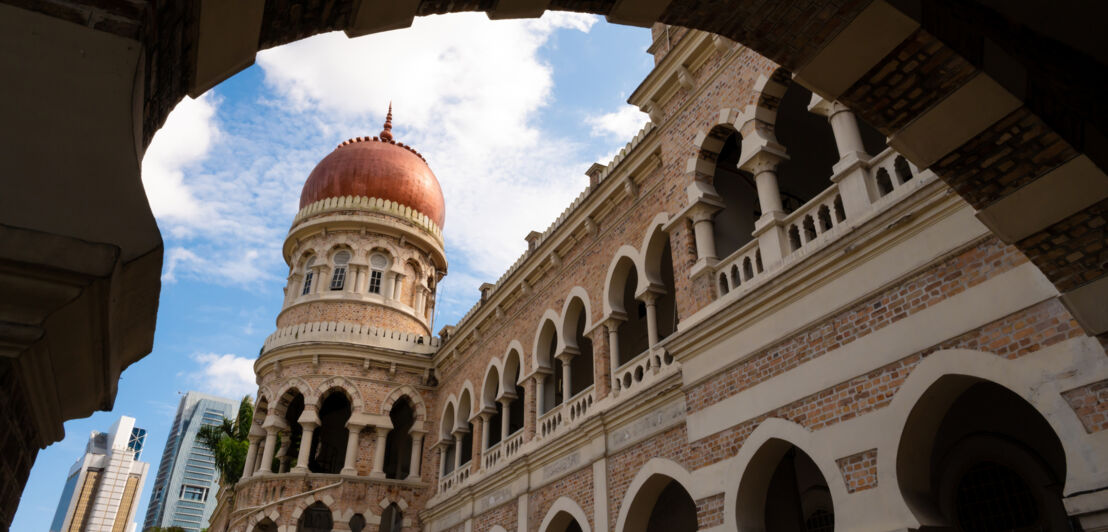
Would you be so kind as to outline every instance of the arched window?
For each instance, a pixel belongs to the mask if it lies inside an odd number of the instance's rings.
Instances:
[[[333,527],[332,512],[321,502],[316,502],[304,510],[298,522],[297,528],[297,532],[331,532]]]
[[[754,223],[761,215],[760,207],[753,176],[748,172],[739,169],[738,164],[741,148],[741,137],[734,129],[724,126],[718,126],[711,131],[714,136],[725,137],[723,146],[717,155],[712,182],[714,188],[725,206],[713,215],[713,234],[717,254],[722,260],[753,239]]]
[[[805,452],[784,440],[770,439],[756,452],[741,480],[736,508],[739,529],[748,529],[805,532],[834,532],[834,508],[829,487],[820,469]]]
[[[450,442],[444,444],[445,451],[441,465],[442,469],[442,476],[451,473],[454,469],[455,455],[457,451],[457,441],[454,441],[452,433],[454,428],[455,418],[455,410],[453,404],[448,403],[444,411],[442,420],[440,426],[440,439],[445,442]]]
[[[403,479],[408,477],[411,463],[411,456],[413,439],[410,432],[415,420],[414,412],[408,398],[404,397],[395,402],[389,414],[393,427],[387,435],[384,468],[386,478],[393,479]]]
[[[570,366],[571,380],[571,394],[575,395],[593,385],[593,350],[591,338],[584,335],[587,317],[584,306],[580,299],[574,299],[567,311],[566,321],[563,325],[569,332],[567,344],[575,347],[579,351],[571,360]]]
[[[515,394],[509,403],[509,412],[506,421],[508,425],[508,435],[513,434],[523,428],[524,422],[524,409],[526,404],[524,388],[518,384],[521,368],[520,354],[514,349],[508,354],[504,367],[503,381],[505,390],[514,390]]]
[[[370,274],[368,286],[368,292],[376,294],[382,293],[382,288],[384,273],[389,264],[389,259],[384,255],[379,253],[375,253],[370,256]]]
[[[457,449],[460,454],[460,464],[464,464],[469,463],[472,458],[473,441],[474,437],[473,432],[473,425],[469,420],[472,410],[472,397],[468,389],[464,389],[459,400],[455,427],[465,427],[462,435],[460,441],[456,443]]]
[[[337,389],[325,396],[319,410],[320,426],[315,430],[312,445],[309,462],[309,468],[312,472],[336,474],[340,472],[343,468],[349,431],[346,426],[352,412],[351,402],[343,392]]]
[[[483,448],[489,448],[499,443],[502,438],[503,414],[503,405],[496,399],[501,396],[500,387],[500,374],[496,367],[492,366],[488,369],[481,395],[481,411],[488,412],[490,408],[494,411],[488,418],[487,441],[482,442]]]
[[[564,377],[558,360],[554,358],[557,348],[557,334],[554,322],[547,320],[540,330],[538,342],[538,351],[537,355],[540,365],[545,364],[551,371],[543,377],[543,393],[541,399],[541,413],[545,413],[563,402],[563,381]]]
[[[311,291],[314,274],[314,270],[310,269],[314,266],[315,260],[314,256],[308,259],[305,265],[305,269],[304,280],[301,295],[308,295]]]
[[[278,436],[282,439],[281,446],[284,456],[289,460],[296,458],[301,442],[302,430],[299,419],[305,408],[305,401],[303,395],[294,388],[284,393],[280,399],[277,406],[279,415],[283,409],[283,417],[289,428],[288,432],[283,432]],[[276,456],[272,464],[263,464],[263,469],[269,471],[280,472],[282,468],[281,457]],[[291,468],[292,464],[290,460],[286,465]],[[258,455],[260,460],[262,455],[259,451]]]
[[[698,530],[697,511],[695,502],[681,484],[671,480],[661,490],[649,511],[649,516],[645,532],[694,532]]]
[[[1062,500],[1062,487],[1066,477],[1066,456],[1057,434],[1038,410],[1024,399],[1001,385],[964,376],[947,376],[932,385],[912,409],[901,437],[897,474],[901,492],[913,494],[907,500],[914,511],[940,516],[951,529],[968,531],[1017,530],[1071,530]],[[927,457],[907,460],[906,456]]]
[[[337,252],[334,256],[334,268],[330,285],[330,290],[341,290],[344,288],[347,270],[347,266],[351,258],[351,252],[344,250]]]
[[[619,326],[618,331],[619,353],[618,362],[621,366],[648,349],[648,334],[645,303],[638,301],[635,297],[635,293],[638,283],[638,275],[633,265],[627,274],[622,293],[622,308],[627,316],[627,320]]]
[[[403,525],[403,516],[400,507],[395,503],[391,503],[384,510],[381,517],[381,522],[379,530],[382,532],[400,532]]]

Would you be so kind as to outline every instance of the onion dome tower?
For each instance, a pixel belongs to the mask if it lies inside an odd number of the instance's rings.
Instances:
[[[393,140],[391,104],[383,129],[377,137],[359,137],[343,142],[314,168],[303,187],[298,211],[282,250],[291,269],[283,308],[277,322],[279,328],[314,322],[356,323],[394,331],[431,336],[436,284],[447,269],[442,237],[445,209],[441,186],[423,157],[415,149]]]
[[[360,137],[343,142],[311,171],[301,193],[300,205],[282,249],[290,271],[276,331],[268,337],[254,366],[259,390],[243,476],[236,487],[232,513],[252,509],[247,528],[303,530],[359,529],[366,524],[394,522],[394,531],[414,518],[401,516],[407,505],[423,504],[435,469],[425,464],[426,406],[434,394],[431,356],[440,344],[431,334],[437,284],[447,270],[442,235],[445,212],[442,188],[421,154],[393,138],[391,104],[382,132],[376,137]],[[310,492],[313,498],[297,497]]]

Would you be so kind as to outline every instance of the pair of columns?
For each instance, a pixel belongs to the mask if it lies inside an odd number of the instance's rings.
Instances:
[[[785,216],[781,199],[776,170],[781,162],[788,159],[785,149],[773,139],[751,137],[743,142],[758,143],[757,147],[744,146],[744,151],[754,152],[744,156],[738,167],[753,173],[762,216],[755,224],[754,236],[758,239],[762,257],[767,265],[779,261],[791,252],[786,234],[780,222]],[[872,201],[861,163],[867,158],[857,121],[852,111],[840,103],[823,100],[816,96],[809,107],[809,111],[826,116],[832,128],[840,158],[835,167],[835,182],[839,183],[845,211],[848,217],[865,209]],[[687,191],[690,204],[684,215],[692,222],[698,257],[694,274],[714,265],[718,260],[714,238],[713,216],[725,206],[710,185],[697,182],[690,185]]]
[[[270,468],[275,456],[277,435],[280,433],[291,434],[290,428],[284,420],[271,414],[263,423],[260,429],[255,425],[248,436],[249,444],[242,479],[256,475],[272,474]],[[307,473],[315,429],[320,426],[317,410],[306,407],[298,420],[302,432],[296,466],[291,469],[291,473]],[[339,472],[344,475],[356,475],[357,471],[355,466],[360,434],[366,425],[361,423],[347,422],[348,435],[343,469]],[[383,468],[386,438],[391,427],[379,426],[375,427],[376,441],[373,470],[370,476],[382,478],[385,476]],[[412,431],[413,443],[409,479],[417,478],[420,463],[423,433],[418,431]],[[286,452],[291,441],[286,440],[282,446],[280,473],[286,473],[289,459]],[[257,453],[261,443],[261,454]]]

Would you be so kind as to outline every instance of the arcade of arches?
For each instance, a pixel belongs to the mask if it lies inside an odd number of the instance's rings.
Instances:
[[[263,1],[0,2],[0,64],[6,73],[4,165],[14,180],[0,197],[0,257],[7,296],[0,331],[0,434],[7,438],[0,470],[0,525],[7,529],[38,449],[62,438],[62,422],[112,405],[120,372],[151,350],[163,250],[139,177],[141,152],[182,97],[200,94],[253,62],[256,51],[329,30],[358,35],[408,26],[415,16],[481,9],[494,18],[534,17],[549,9],[593,11],[617,23],[652,26],[654,69],[628,99],[652,120],[610,164],[590,167],[587,192],[547,232],[530,234],[523,259],[482,295],[466,318],[432,336],[428,319],[446,268],[442,190],[422,155],[392,137],[392,114],[378,135],[346,141],[332,155],[405,163],[410,175],[347,175],[321,161],[282,249],[291,274],[278,326],[258,357],[258,404],[242,481],[217,493],[211,531],[286,530],[1108,530],[1108,312],[1108,153],[1102,6],[1069,1],[1029,8],[1020,2],[867,0],[803,6],[757,2],[501,0],[481,2]]]

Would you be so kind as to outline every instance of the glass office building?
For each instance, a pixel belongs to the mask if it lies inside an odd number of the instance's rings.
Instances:
[[[218,477],[212,453],[198,442],[197,435],[202,425],[220,425],[224,417],[232,419],[237,415],[238,402],[196,392],[188,392],[181,399],[161,460],[150,499],[143,528],[158,527],[180,527],[189,532],[196,532],[208,526],[208,520],[215,506],[215,496],[218,489]]]
[[[146,434],[146,430],[134,426],[136,419],[123,415],[107,433],[92,431],[83,456],[71,467],[50,528],[50,532],[132,532],[135,527],[133,520],[149,464],[139,461]]]

